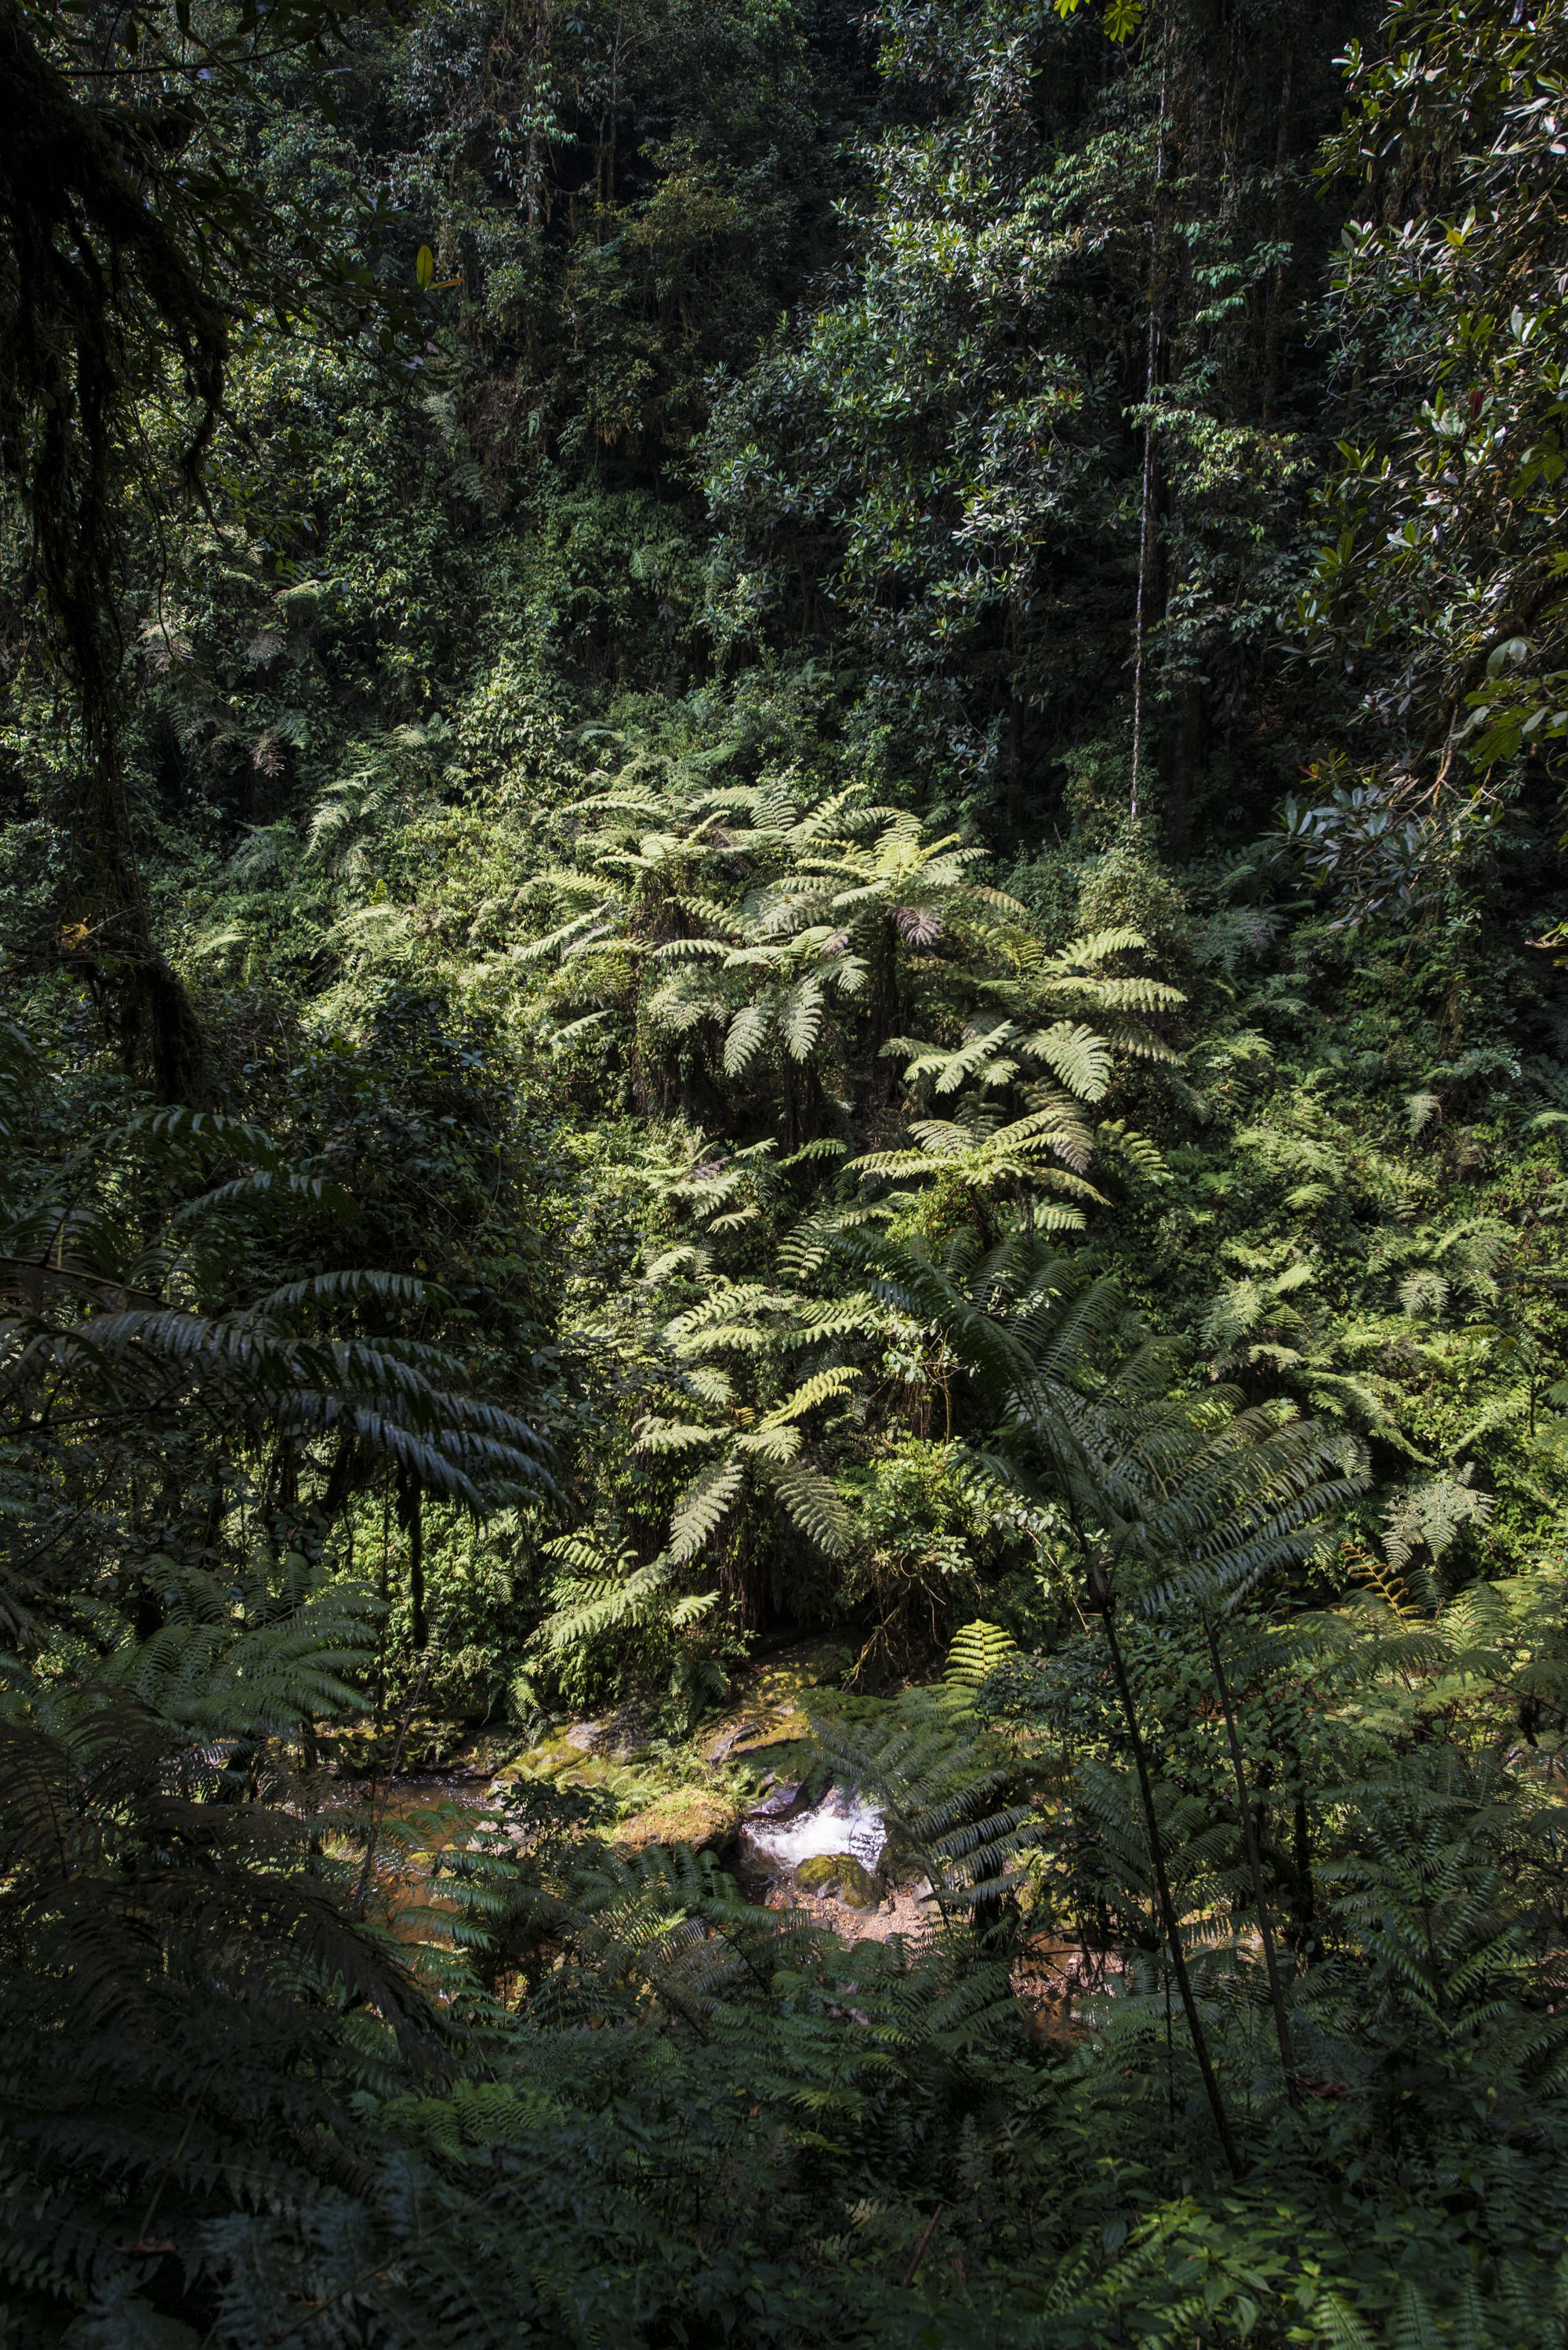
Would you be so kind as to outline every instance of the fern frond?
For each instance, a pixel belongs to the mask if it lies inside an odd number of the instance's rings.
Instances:
[[[851,1529],[848,1515],[836,1486],[830,1478],[797,1460],[772,1474],[773,1486],[794,1522],[819,1548],[831,1556],[843,1555],[849,1547]]]
[[[742,1489],[745,1473],[738,1459],[727,1455],[697,1474],[682,1492],[677,1503],[670,1526],[670,1553],[677,1564],[683,1564],[694,1556],[719,1526]]]
[[[945,1679],[950,1688],[977,1690],[997,1668],[1017,1653],[1015,1641],[1004,1629],[983,1619],[977,1619],[956,1632],[950,1645]]]
[[[1110,1055],[1104,1039],[1085,1026],[1060,1020],[1050,1028],[1022,1039],[1022,1049],[1046,1063],[1070,1092],[1085,1102],[1101,1099],[1108,1087],[1111,1071]]]
[[[655,1455],[686,1451],[722,1441],[725,1433],[722,1429],[648,1418],[639,1424],[635,1437],[637,1450]]]

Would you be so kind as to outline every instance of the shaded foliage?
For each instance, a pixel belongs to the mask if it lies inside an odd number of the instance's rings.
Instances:
[[[815,2343],[1561,2350],[1563,2335],[1564,1170],[1568,1054],[1559,967],[1561,26],[1510,9],[1308,12],[1291,0],[839,13],[804,0],[238,8],[0,15],[8,174],[0,193],[0,2337],[23,2345]],[[753,1806],[812,1814],[830,1787],[887,1832],[759,1898],[735,1830]]]

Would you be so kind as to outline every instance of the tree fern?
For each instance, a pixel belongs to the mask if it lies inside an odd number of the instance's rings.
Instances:
[[[625,1544],[614,1552],[591,1534],[559,1537],[547,1545],[547,1554],[560,1560],[566,1572],[554,1587],[554,1605],[530,1642],[530,1651],[545,1663],[557,1663],[573,1653],[628,1634],[653,1635],[661,1625],[670,1632],[684,1632],[716,1603],[717,1594],[682,1591],[672,1574],[673,1561],[661,1557],[641,1564]]]
[[[831,1480],[808,1456],[807,1423],[813,1415],[848,1399],[859,1382],[851,1366],[830,1360],[799,1377],[789,1358],[829,1348],[840,1334],[865,1327],[865,1307],[834,1305],[793,1289],[727,1279],[706,1255],[676,1252],[660,1259],[660,1273],[690,1272],[702,1295],[662,1326],[673,1388],[712,1416],[704,1420],[649,1414],[639,1424],[638,1443],[650,1458],[707,1451],[710,1459],[690,1477],[675,1501],[670,1536],[670,1555],[681,1565],[697,1556],[746,1498],[776,1505],[812,1543],[831,1555],[843,1552],[848,1529],[846,1513]],[[700,1190],[710,1235],[716,1230],[711,1207],[735,1195],[726,1184]]]
[[[660,794],[608,790],[566,810],[561,821],[574,860],[539,886],[572,911],[566,920],[517,950],[530,964],[554,963],[553,1004],[581,1018],[634,1013],[649,1048],[693,1053],[725,1089],[783,1095],[793,1125],[792,1070],[807,1070],[836,1084],[848,1058],[886,1054],[889,996],[915,997],[921,957],[940,939],[946,972],[961,976],[972,1013],[961,1035],[900,1040],[912,1090],[1023,1092],[1048,1084],[1071,1103],[1102,1098],[1116,1055],[1165,1050],[1147,1017],[1180,1002],[1177,990],[1116,968],[1116,959],[1143,943],[1132,930],[1081,940],[1056,954],[1041,953],[1019,905],[969,877],[976,852],[840,791],[807,806],[794,785],[723,786],[673,768]],[[597,982],[581,962],[583,948],[613,941]],[[1091,1139],[1075,1131],[1064,1157],[1081,1176]],[[1039,1106],[1015,1097],[1012,1124]],[[1016,1173],[1018,1152],[989,1180]],[[1073,1118],[1064,1111],[1054,1121],[1065,1139]],[[930,1004],[950,1017],[944,987]]]

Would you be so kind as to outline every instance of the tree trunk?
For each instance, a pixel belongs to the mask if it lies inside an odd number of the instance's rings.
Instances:
[[[1293,2108],[1301,2109],[1293,2051],[1264,1886],[1259,1844],[1229,1686],[1212,1619],[1205,1613],[1204,1628],[1222,1708],[1257,1918],[1262,1944],[1271,1998],[1287,2095]]]
[[[428,1647],[428,1627],[426,1614],[421,1492],[407,1471],[399,1471],[398,1513],[400,1523],[408,1537],[410,1564],[410,1588],[413,1648],[421,1652]]]
[[[1245,2174],[1213,2065],[1182,1947],[1141,1730],[1113,1618],[1114,1596],[1102,1570],[1096,1568],[1091,1584],[1090,1605],[1102,1615],[1123,1714],[1133,1752],[1161,1919],[1180,2000],[1210,2110],[1229,2169],[1238,2182]]]

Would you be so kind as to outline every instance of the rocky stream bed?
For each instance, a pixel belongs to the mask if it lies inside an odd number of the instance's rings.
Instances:
[[[929,1884],[896,1877],[882,1815],[853,1788],[824,1782],[801,1702],[805,1691],[837,1676],[844,1657],[830,1642],[802,1642],[780,1650],[753,1668],[740,1693],[744,1701],[682,1742],[653,1740],[637,1710],[554,1726],[526,1747],[502,1738],[482,1739],[439,1771],[401,1772],[379,1792],[383,1816],[396,1824],[448,1805],[459,1812],[488,1810],[525,1794],[530,1783],[577,1789],[597,1798],[604,1817],[601,1834],[625,1849],[680,1842],[713,1852],[749,1898],[762,1907],[803,1909],[846,1941],[919,1937],[929,1928]]]

